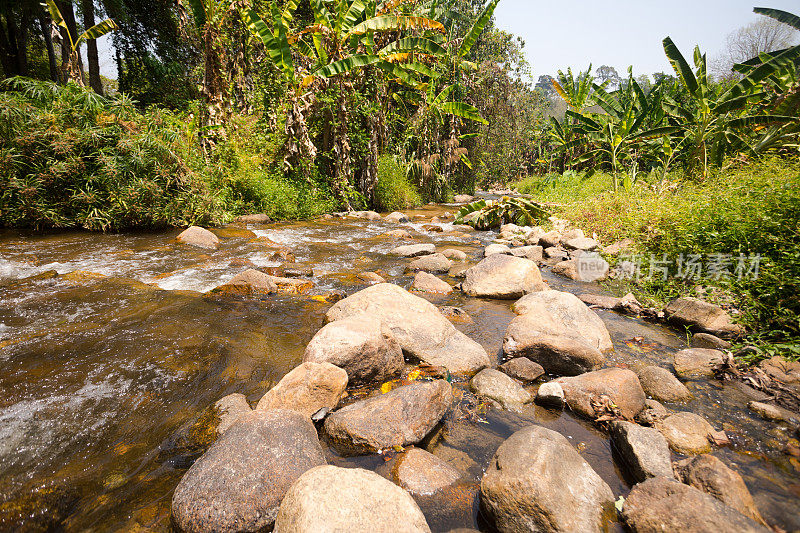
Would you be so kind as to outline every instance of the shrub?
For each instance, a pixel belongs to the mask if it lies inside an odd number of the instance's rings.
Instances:
[[[395,211],[421,205],[423,202],[419,192],[414,185],[409,182],[406,176],[406,169],[391,156],[384,156],[379,159],[377,183],[375,189],[375,202],[376,208],[382,211]]]

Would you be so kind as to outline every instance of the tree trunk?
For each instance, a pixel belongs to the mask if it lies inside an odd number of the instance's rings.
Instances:
[[[98,94],[103,95],[103,88],[100,76],[98,48],[96,39],[87,39],[87,57],[89,80],[90,87]],[[94,0],[82,0],[83,24],[85,29],[89,29],[95,25]]]
[[[82,86],[84,86],[82,63],[79,48],[72,50],[72,45],[77,39],[77,29],[73,6],[70,0],[59,0],[57,5],[61,13],[67,28],[61,28],[61,51],[63,75],[64,82],[73,81]]]
[[[19,71],[21,76],[28,76],[27,46],[28,42],[28,27],[31,22],[30,12],[23,6],[21,24],[17,41]]]
[[[51,32],[51,27],[49,19],[42,14],[40,14],[38,19],[46,46],[48,57],[48,61],[51,79],[54,82],[59,83],[59,78],[58,71],[54,47]]]
[[[334,172],[332,184],[333,194],[346,211],[352,211],[352,208],[347,197],[347,192],[351,170],[350,146],[348,134],[348,124],[349,118],[346,88],[340,82],[337,100],[334,151]]]

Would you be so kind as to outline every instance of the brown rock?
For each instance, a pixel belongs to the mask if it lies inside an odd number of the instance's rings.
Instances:
[[[346,370],[349,384],[354,386],[376,382],[380,383],[391,379],[402,371],[404,364],[402,349],[390,329],[377,318],[366,314],[359,314],[327,324],[314,336],[307,346],[303,358],[303,362],[329,363]]]
[[[671,402],[682,402],[692,399],[692,393],[667,369],[655,366],[646,366],[636,371],[643,389],[647,395],[658,401]]]
[[[256,410],[283,409],[296,411],[309,417],[322,408],[333,409],[342,397],[347,386],[348,378],[346,371],[327,362],[304,362],[287,374],[283,379],[263,396],[257,406]]]
[[[393,212],[383,218],[388,222],[401,223],[410,222],[409,217],[403,213],[399,212]]]
[[[248,224],[267,224],[271,222],[271,220],[269,216],[265,214],[250,214],[240,216],[235,220],[238,222]]]
[[[217,427],[217,435],[222,435],[226,431],[239,419],[241,415],[253,412],[245,396],[239,393],[235,393],[224,397],[216,402],[214,406],[219,417],[219,423]]]
[[[415,272],[422,271],[434,273],[445,273],[449,271],[453,264],[451,260],[447,259],[443,254],[437,253],[433,253],[416,259],[411,262],[408,267],[408,270]]]
[[[466,278],[462,284],[462,290],[469,296],[509,299],[518,298],[526,294],[545,288],[538,266],[533,261],[508,255],[494,254],[487,257],[478,264],[466,271]]]
[[[450,384],[442,379],[430,382],[417,382],[393,390],[387,393],[356,402],[330,414],[325,423],[325,432],[335,446],[342,451],[351,452],[374,452],[396,446],[405,446],[418,443],[437,425],[451,405],[453,397]]]
[[[741,327],[733,323],[728,313],[718,306],[692,297],[684,297],[671,301],[665,309],[669,322],[681,326],[687,326],[694,330],[725,338],[739,336],[743,331]]]
[[[414,495],[429,495],[455,483],[462,477],[461,473],[446,462],[432,454],[420,448],[412,447],[394,457],[389,461],[379,466],[376,472]]]
[[[563,388],[567,405],[574,411],[593,420],[598,414],[593,406],[593,402],[603,404],[607,404],[603,397],[607,397],[618,409],[621,416],[627,419],[631,420],[645,408],[645,395],[635,373],[626,369],[612,367],[590,372],[573,377],[563,377],[555,380]]]
[[[378,274],[374,272],[360,272],[357,276],[360,280],[372,285],[373,284],[384,283],[387,281],[383,277]]]
[[[412,289],[422,292],[431,293],[448,294],[453,291],[452,287],[446,282],[427,272],[420,271],[416,275],[412,284]]]
[[[450,248],[448,249],[444,249],[441,253],[447,258],[454,261],[464,261],[467,257],[466,253],[460,250]]]
[[[652,426],[669,416],[669,413],[663,405],[657,401],[652,399],[645,399],[645,409],[640,412],[635,418],[636,422],[648,426]]]
[[[691,346],[694,348],[703,348],[719,350],[726,350],[731,348],[731,343],[713,335],[706,333],[696,333],[691,338]]]
[[[172,500],[172,519],[178,530],[188,533],[215,531],[222,532],[258,532],[272,527],[280,505],[289,487],[307,470],[326,463],[312,420],[296,412],[283,410],[253,411],[243,416],[222,435],[191,467],[177,485]]]
[[[220,242],[218,237],[208,230],[197,226],[191,226],[178,235],[177,240],[180,243],[202,248],[214,250],[218,248]]]
[[[389,253],[390,255],[404,257],[417,257],[435,253],[435,245],[428,243],[421,244],[405,245],[394,248]]]
[[[678,375],[684,377],[692,377],[713,376],[713,369],[724,361],[724,353],[717,350],[698,348],[683,349],[674,355],[673,367]]]
[[[512,378],[517,379],[523,382],[532,382],[544,375],[545,371],[542,366],[525,357],[517,357],[500,365],[500,369]]]
[[[754,401],[748,403],[749,409],[753,411],[766,420],[778,422],[787,422],[795,424],[795,425],[800,424],[800,416],[788,410],[778,406],[766,403]]]
[[[254,269],[248,269],[237,275],[226,283],[210,291],[215,294],[250,296],[274,294],[279,290],[274,277]]]
[[[784,384],[795,387],[800,386],[800,361],[790,361],[780,356],[776,356],[764,360],[759,363],[759,367],[770,377],[779,381]]]
[[[635,480],[639,482],[651,477],[662,476],[673,477],[671,456],[667,441],[657,429],[643,427],[631,422],[623,421],[615,421],[611,424],[610,432],[614,448],[619,454]]]
[[[759,523],[766,525],[758,510],[750,493],[740,475],[728,467],[720,460],[712,455],[702,454],[676,463],[675,468],[676,477],[684,483],[713,496],[722,502]]]
[[[656,424],[656,428],[664,435],[673,451],[686,455],[691,455],[710,452],[711,448],[708,436],[714,431],[712,426],[701,416],[688,412],[678,412],[667,417]]]
[[[519,383],[507,375],[497,370],[487,368],[482,370],[470,380],[470,389],[478,395],[488,398],[497,402],[507,409],[517,409],[523,404],[530,402],[532,399],[531,395],[526,391],[522,387]]]
[[[720,531],[743,533],[769,533],[767,529],[711,496],[695,488],[665,477],[656,477],[647,480],[635,486],[625,501],[622,516],[627,526],[635,533],[656,533],[677,531],[689,533],[703,533]]]

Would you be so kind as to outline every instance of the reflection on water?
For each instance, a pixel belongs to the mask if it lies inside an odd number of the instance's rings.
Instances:
[[[438,223],[444,232],[427,232],[428,220],[446,208],[430,207],[410,213],[427,217],[403,224],[342,219],[251,227],[252,233],[230,229],[223,234],[221,249],[212,252],[174,244],[175,231],[151,234],[101,235],[76,232],[36,235],[19,232],[0,233],[0,529],[46,529],[58,523],[63,530],[168,530],[170,494],[183,473],[211,442],[208,406],[227,393],[242,392],[253,402],[300,361],[306,343],[321,326],[328,304],[310,298],[334,290],[350,294],[366,286],[354,274],[377,270],[397,284],[408,287],[412,279],[404,273],[407,260],[386,255],[399,242],[382,234],[400,227],[410,232],[416,241],[466,250],[469,262],[476,263],[493,234],[454,231],[451,223]],[[569,415],[531,405],[518,413],[490,410],[476,417],[464,417],[465,409],[456,409],[424,445],[469,476],[449,497],[460,503],[460,513],[448,513],[440,502],[420,502],[434,530],[480,526],[474,499],[478,481],[497,446],[514,431],[533,422],[555,429],[566,436],[618,495],[625,495],[630,486],[614,462],[609,440],[601,430]],[[696,397],[690,404],[667,407],[697,412],[731,434],[733,445],[714,452],[743,475],[765,517],[786,529],[800,528],[796,511],[799,496],[798,471],[779,450],[790,436],[785,430],[751,417],[744,405],[748,399],[736,385],[696,380],[687,384]],[[278,267],[282,262],[273,255],[281,247],[292,251],[298,264],[313,267],[315,287],[311,294],[248,300],[219,299],[202,294],[249,267]],[[609,365],[633,365],[643,361],[668,367],[669,355],[686,344],[670,329],[601,311],[616,346]],[[462,307],[475,322],[455,324],[499,358],[504,331],[513,317],[509,302],[467,298],[458,292],[445,296],[430,296],[432,303]],[[375,468],[383,461],[380,457],[341,458],[328,449],[330,463]],[[599,291],[598,287],[571,282],[543,273],[553,288],[574,292]],[[457,394],[464,406],[477,403],[461,382]],[[639,335],[648,341],[645,348],[626,341]]]

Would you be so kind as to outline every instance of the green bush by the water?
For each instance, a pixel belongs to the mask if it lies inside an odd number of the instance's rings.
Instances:
[[[60,228],[80,227],[92,230],[115,231],[132,228],[221,224],[244,212],[265,212],[275,219],[307,218],[333,209],[328,188],[311,172],[301,180],[288,178],[275,171],[275,150],[270,151],[268,135],[251,119],[243,119],[240,127],[211,159],[204,158],[190,114],[180,115],[156,107],[140,113],[126,97],[105,98],[71,83],[65,86],[16,78],[6,82],[7,91],[0,94],[0,227]]]
[[[611,177],[606,174],[596,174],[588,178],[574,174],[547,178],[529,178],[516,184],[521,192],[533,194],[536,200],[555,203],[560,215],[572,221],[589,234],[596,233],[605,245],[627,237],[633,239],[645,255],[674,261],[682,255],[702,254],[707,258],[712,254],[725,254],[734,260],[728,267],[733,274],[739,254],[761,256],[758,278],[726,279],[706,276],[698,282],[671,277],[666,283],[657,276],[637,287],[661,302],[691,292],[698,285],[723,289],[706,294],[713,299],[715,293],[735,298],[734,305],[742,311],[740,319],[756,337],[780,340],[800,338],[800,216],[800,163],[774,158],[720,170],[702,182],[681,179],[641,181],[617,194],[608,192]]]
[[[378,177],[375,189],[375,200],[376,208],[382,211],[395,211],[421,205],[423,201],[419,191],[407,178],[406,169],[392,157],[384,156],[379,159],[378,166]]]

